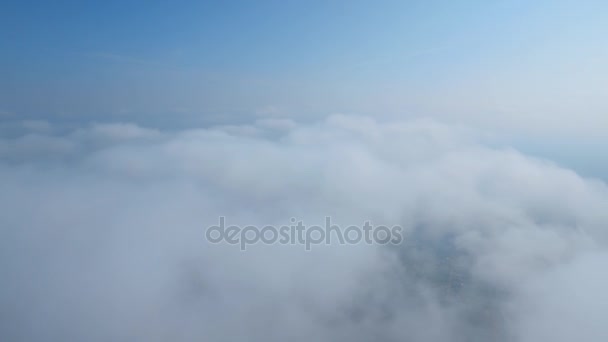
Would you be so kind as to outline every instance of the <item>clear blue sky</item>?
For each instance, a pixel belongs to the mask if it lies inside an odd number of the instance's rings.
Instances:
[[[608,2],[599,0],[504,1],[120,1],[3,1],[0,7],[0,112],[4,116],[58,120],[114,120],[144,122],[158,125],[244,122],[263,115],[281,115],[305,120],[337,112],[387,117],[429,116],[493,128],[507,126],[515,131],[560,132],[572,128],[573,117],[581,125],[576,132],[583,135],[607,122]]]

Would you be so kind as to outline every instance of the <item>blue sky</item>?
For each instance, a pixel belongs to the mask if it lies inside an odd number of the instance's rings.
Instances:
[[[311,120],[334,113],[356,114],[385,118],[404,118],[426,116],[446,121],[473,125],[492,130],[508,129],[516,134],[538,137],[572,135],[586,139],[601,140],[607,120],[608,32],[608,6],[605,1],[584,0],[516,1],[104,1],[4,1],[0,13],[0,110],[3,116],[52,120],[105,121],[130,121],[159,126],[246,122],[265,115]]]

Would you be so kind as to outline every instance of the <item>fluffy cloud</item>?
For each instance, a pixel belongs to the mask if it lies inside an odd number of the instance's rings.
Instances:
[[[0,340],[163,341],[167,340],[246,341],[398,341],[514,341],[565,340],[605,341],[608,329],[601,324],[606,308],[604,290],[607,278],[600,275],[606,262],[608,187],[546,161],[531,158],[511,149],[490,148],[481,142],[474,131],[427,121],[379,123],[367,118],[333,116],[323,121],[304,125],[280,119],[263,119],[252,125],[164,132],[127,124],[96,124],[68,130],[40,123],[24,125],[23,133],[0,141],[0,275]],[[404,242],[398,246],[321,244],[306,252],[302,246],[252,245],[245,253],[233,245],[207,243],[204,229],[217,223],[219,215],[236,225],[288,224],[293,216],[309,225],[322,223],[327,215],[343,227],[368,221],[405,227]]]

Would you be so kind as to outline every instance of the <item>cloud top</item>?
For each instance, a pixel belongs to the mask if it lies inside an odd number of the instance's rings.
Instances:
[[[426,120],[382,123],[369,118],[336,116],[307,125],[280,118],[260,119],[256,124],[165,132],[124,123],[65,128],[41,122],[24,122],[17,133],[0,141],[0,206],[0,271],[4,281],[0,288],[0,340],[162,341],[166,340],[301,341],[397,341],[569,341],[575,338],[591,341],[605,341],[608,331],[601,323],[608,304],[601,300],[607,277],[601,276],[605,259],[608,189],[604,183],[583,178],[547,161],[531,158],[513,149],[492,148],[483,143],[478,132]],[[216,223],[219,215],[238,225],[287,224],[292,216],[311,224],[321,224],[327,215],[344,227],[370,220],[378,224],[400,225],[407,230],[400,246],[324,245],[307,252],[301,246],[255,245],[244,253],[233,246],[205,242],[205,228]]]

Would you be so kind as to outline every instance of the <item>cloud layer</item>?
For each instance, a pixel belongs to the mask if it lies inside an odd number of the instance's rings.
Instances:
[[[304,125],[285,119],[263,119],[254,124],[175,131],[159,131],[128,124],[95,124],[71,129],[40,122],[17,123],[0,143],[0,277],[0,339],[10,341],[167,341],[310,341],[572,341],[606,341],[608,331],[602,320],[608,310],[605,291],[608,277],[602,274],[607,262],[608,189],[604,183],[582,178],[574,172],[512,150],[487,147],[472,130],[426,121],[380,123],[368,118],[332,116],[323,121]],[[407,231],[400,246],[322,245],[305,252],[303,246],[255,245],[242,253],[236,246],[207,244],[204,230],[224,215],[231,224],[288,224],[291,216],[318,225],[327,215],[344,227],[371,219],[375,224],[400,225]]]

